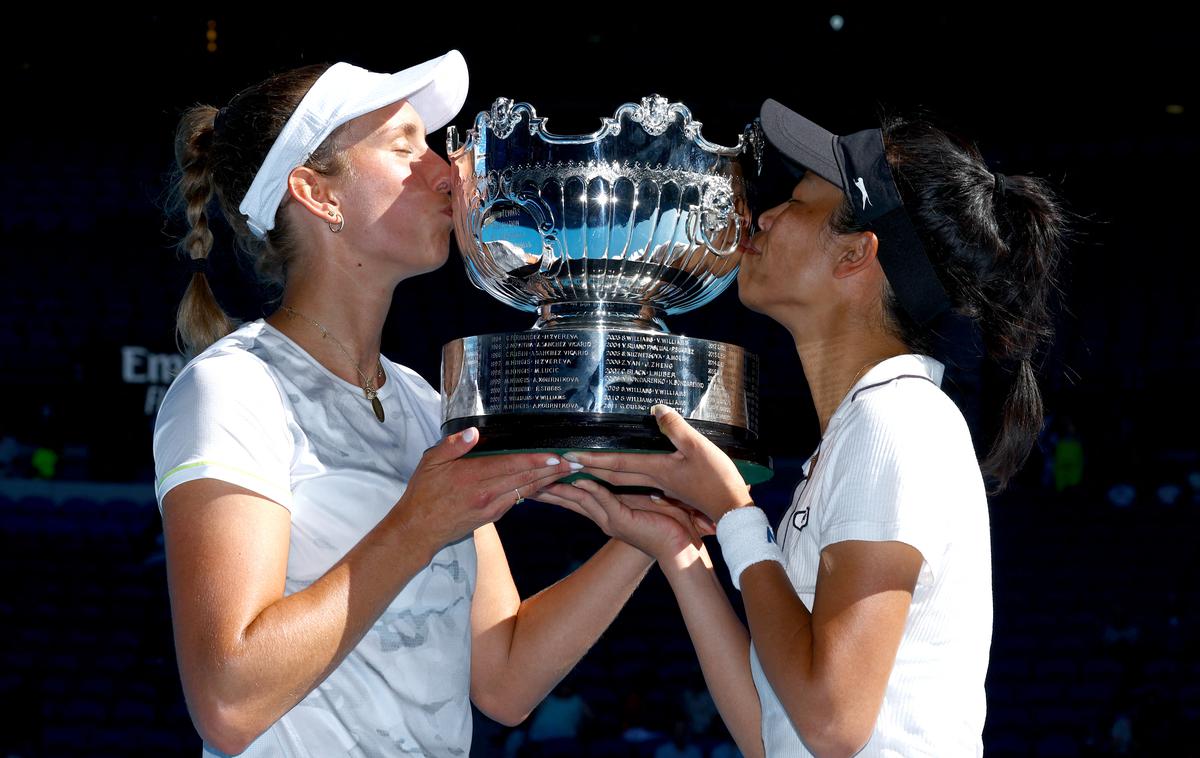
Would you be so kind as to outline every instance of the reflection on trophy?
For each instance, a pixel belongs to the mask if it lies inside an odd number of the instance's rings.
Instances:
[[[453,126],[448,130],[448,152],[454,173],[453,198],[457,239],[472,283],[507,304],[538,314],[530,331],[465,337],[444,345],[442,367],[443,432],[449,434],[476,425],[482,435],[475,452],[590,449],[657,452],[674,450],[648,411],[656,403],[670,405],[735,460],[749,484],[770,478],[770,459],[760,448],[757,431],[758,360],[739,346],[670,334],[662,318],[710,302],[734,279],[740,259],[739,243],[750,227],[745,199],[744,166],[761,159],[761,136],[749,127],[733,148],[707,142],[686,106],[655,96],[622,106],[591,135],[552,135],[530,105],[501,98],[477,117],[464,142]]]

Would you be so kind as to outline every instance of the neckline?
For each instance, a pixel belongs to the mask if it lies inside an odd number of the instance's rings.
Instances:
[[[907,373],[919,373],[927,377],[940,388],[944,373],[944,364],[929,356],[917,353],[906,353],[887,358],[871,368],[848,391],[830,418],[829,422],[814,451],[802,465],[802,471],[807,479],[811,474],[813,458],[818,455],[824,440],[829,434],[835,423],[840,420],[852,403],[852,399],[858,391],[869,385],[892,379]]]
[[[336,375],[317,360],[306,350],[280,330],[273,326],[263,318],[259,318],[254,322],[280,339],[311,364],[336,383],[355,392],[360,396],[364,396],[363,386],[348,381]],[[377,396],[382,399],[390,395],[397,379],[389,366],[389,362],[381,353],[380,358],[380,364],[387,380],[376,391]]]
[[[940,388],[945,366],[931,356],[915,353],[906,353],[887,358],[874,366],[863,375],[847,392],[832,415],[826,430],[826,434],[833,421],[843,414],[857,392],[866,386],[888,380],[907,373],[918,373],[927,377]]]

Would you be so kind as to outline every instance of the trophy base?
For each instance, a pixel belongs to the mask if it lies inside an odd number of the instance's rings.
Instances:
[[[493,414],[450,419],[442,425],[442,434],[452,434],[473,426],[479,429],[480,438],[470,456],[522,452],[548,452],[560,455],[571,450],[654,454],[674,452],[675,447],[659,429],[653,416],[604,413],[540,413],[536,414]],[[719,423],[689,419],[688,423],[731,457],[747,484],[754,485],[770,479],[772,475],[771,460],[750,437],[746,429]]]

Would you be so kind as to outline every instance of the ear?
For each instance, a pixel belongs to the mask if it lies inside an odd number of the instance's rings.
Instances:
[[[307,166],[301,166],[292,170],[288,178],[288,193],[293,200],[306,210],[326,222],[335,219],[340,213],[338,201],[333,192],[330,178],[322,175]]]
[[[878,239],[874,232],[867,231],[844,236],[842,239],[844,246],[833,270],[834,277],[840,279],[851,277],[872,267],[876,262],[878,247]]]

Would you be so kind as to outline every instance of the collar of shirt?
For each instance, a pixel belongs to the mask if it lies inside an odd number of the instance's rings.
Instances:
[[[884,384],[898,377],[906,375],[926,377],[940,388],[944,372],[944,364],[929,356],[918,354],[901,354],[884,360],[874,366],[861,377],[847,393],[831,417],[826,429],[826,435],[847,413],[858,391],[874,386]],[[809,475],[814,457],[820,449],[819,444],[817,449],[803,465],[802,470],[805,477]]]

